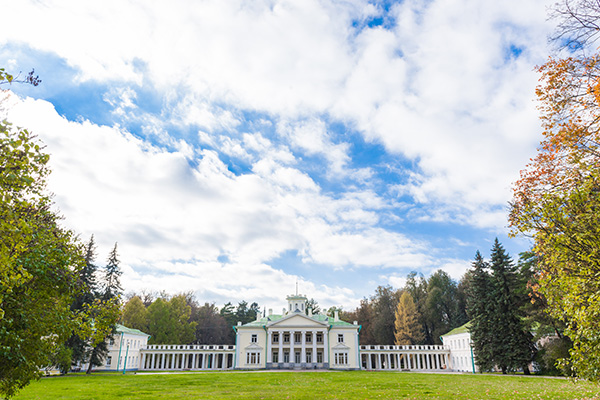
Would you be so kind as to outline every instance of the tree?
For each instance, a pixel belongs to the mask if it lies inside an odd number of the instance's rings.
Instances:
[[[121,318],[122,324],[130,328],[140,330],[147,333],[148,327],[148,312],[143,302],[138,296],[134,296],[125,304]]]
[[[427,301],[428,294],[427,293],[427,282],[423,276],[417,276],[417,272],[411,272],[407,277],[405,288],[411,295],[416,306],[420,322],[422,324],[424,335],[424,339],[422,344],[434,344],[435,341],[433,335],[431,325],[426,313]]]
[[[379,344],[393,344],[395,340],[394,331],[395,312],[398,302],[398,292],[393,290],[392,286],[380,286],[376,289],[376,293],[372,298],[372,305],[373,313],[372,326],[373,330],[372,334],[375,341]]]
[[[313,298],[312,298],[308,300],[306,304],[306,309],[305,311],[308,315],[308,309],[311,309],[313,314],[319,314],[321,311],[321,309],[317,301]]]
[[[110,252],[105,269],[104,278],[104,290],[103,299],[109,299],[121,296],[123,290],[120,281],[120,276],[122,275],[122,271],[120,269],[120,262],[118,257],[117,248],[117,243],[115,243],[113,250]]]
[[[529,374],[528,364],[532,361],[535,353],[535,348],[532,335],[525,324],[522,312],[523,308],[523,303],[519,287],[521,281],[517,275],[512,260],[496,238],[492,249],[490,263],[486,263],[480,253],[476,253],[470,286],[469,301],[469,313],[472,319],[470,328],[471,336],[476,355],[476,361],[481,370],[490,370],[495,366],[501,369],[503,374],[522,368],[525,374]]]
[[[110,253],[104,270],[103,283],[103,293],[95,301],[93,305],[88,305],[88,311],[91,317],[89,320],[93,323],[92,328],[92,334],[88,335],[90,342],[91,349],[88,364],[87,374],[91,373],[94,366],[99,366],[103,364],[105,358],[108,353],[108,341],[116,332],[116,324],[120,316],[119,314],[122,289],[120,282],[120,277],[122,273],[119,266],[120,262],[118,258],[117,247],[116,242],[113,249]],[[104,338],[100,336],[104,334]]]
[[[62,354],[68,353],[63,344],[78,323],[69,307],[73,300],[76,290],[76,276],[84,261],[73,233],[60,227],[58,214],[51,210],[51,202],[45,190],[45,180],[49,172],[47,165],[49,157],[43,150],[43,145],[27,130],[17,128],[5,121],[0,121],[0,396],[10,397],[42,373],[40,368],[48,365]],[[0,67],[0,85],[19,81]],[[23,83],[39,84],[39,77],[33,77]]]
[[[488,271],[489,266],[484,260],[479,251],[477,251],[472,265],[473,269],[470,275],[471,279],[467,299],[468,314],[471,318],[469,331],[470,333],[474,351],[477,356],[476,363],[481,371],[489,371],[493,369],[495,365],[494,358],[494,340],[495,330],[493,318],[493,314],[492,281]]]
[[[187,303],[185,295],[180,294],[172,297],[171,299],[159,298],[152,303],[148,308],[148,332],[151,336],[150,340],[151,344],[161,344],[174,343],[189,344],[195,341],[195,336],[196,322],[190,321],[191,313],[191,308]]]
[[[196,338],[194,342],[196,344],[229,344],[230,331],[234,331],[232,327],[228,325],[224,317],[219,314],[219,309],[213,304],[205,303],[204,305],[192,311],[192,320],[196,322]]]
[[[85,246],[84,251],[84,263],[78,274],[77,281],[78,290],[75,298],[71,306],[72,311],[78,313],[82,313],[86,306],[90,306],[98,296],[98,284],[96,278],[97,266],[95,265],[96,251],[96,246],[93,234],[89,241]],[[80,337],[75,331],[67,341],[65,345],[70,350],[71,358],[71,363],[75,365],[86,362],[89,357],[89,346],[85,338]],[[67,373],[70,369],[63,369],[62,372]]]
[[[492,270],[492,298],[494,306],[493,313],[493,320],[496,325],[494,361],[504,373],[522,368],[525,374],[530,374],[528,365],[533,359],[535,348],[532,335],[523,322],[521,311],[523,303],[519,297],[519,281],[512,260],[496,237],[491,253],[490,269]]]
[[[22,284],[17,284],[15,279],[10,290],[5,292],[2,299],[3,317],[0,321],[0,396],[11,397],[33,379],[37,379],[41,374],[41,368],[50,365],[56,355],[65,351],[63,344],[77,325],[77,320],[70,309],[76,290],[76,273],[82,266],[83,260],[77,243],[72,233],[59,227],[58,218],[47,206],[37,204],[12,215],[17,220],[22,219],[24,226],[35,227],[35,235],[28,236],[17,257],[12,258],[10,268],[15,264],[24,278]]]
[[[407,292],[403,291],[398,303],[395,315],[395,345],[410,345],[420,343],[424,337],[422,330],[422,326],[419,322],[418,317],[417,310],[411,295]]]
[[[536,91],[540,104],[543,140],[536,156],[521,173],[521,178],[514,184],[514,195],[509,216],[513,234],[531,235],[535,240],[534,251],[537,257],[538,290],[548,302],[548,311],[566,324],[565,334],[573,340],[570,362],[574,372],[581,377],[596,381],[600,380],[600,328],[597,322],[600,315],[600,283],[600,236],[598,211],[600,204],[598,193],[600,186],[600,59],[597,53],[585,54],[598,36],[599,6],[597,2],[586,0],[564,0],[555,7],[554,14],[559,20],[558,31],[554,38],[569,46],[573,52],[571,57],[560,59],[552,58],[538,69],[541,74],[541,84]]]

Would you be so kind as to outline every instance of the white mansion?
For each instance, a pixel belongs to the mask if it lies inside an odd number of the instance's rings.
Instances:
[[[111,355],[102,370],[218,370],[245,369],[273,369],[408,370],[431,371],[466,370],[467,361],[464,357],[463,344],[470,347],[470,340],[464,337],[465,331],[459,331],[460,340],[456,339],[452,331],[443,336],[444,345],[376,345],[360,346],[359,341],[360,325],[355,321],[351,323],[340,320],[337,311],[333,317],[321,314],[314,314],[306,307],[307,298],[303,295],[296,294],[287,296],[288,307],[280,314],[273,314],[271,309],[267,315],[258,315],[255,321],[235,326],[236,345],[146,345],[149,336],[140,331],[128,330],[110,347]],[[129,340],[129,354],[125,350],[123,340]]]

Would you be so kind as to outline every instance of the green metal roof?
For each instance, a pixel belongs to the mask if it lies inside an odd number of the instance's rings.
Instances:
[[[443,335],[441,335],[442,337],[456,334],[465,333],[469,332],[469,329],[471,325],[471,322],[469,321],[463,325],[454,329],[447,333]]]
[[[139,330],[126,327],[122,325],[118,324],[116,324],[116,331],[119,333],[147,336],[152,336]]]
[[[304,314],[298,314],[319,322],[324,322],[332,326],[354,326],[354,325],[344,321],[334,321],[334,318],[326,315],[320,314],[316,314],[310,317]],[[267,325],[268,323],[278,321],[287,316],[288,315],[282,315],[273,314],[266,317],[262,317],[260,320],[256,320],[243,325],[241,326],[248,327],[262,327]]]

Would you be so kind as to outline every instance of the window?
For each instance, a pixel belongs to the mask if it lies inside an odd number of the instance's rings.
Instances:
[[[289,351],[284,351],[284,357],[283,362],[285,363],[289,363],[290,358]]]
[[[312,353],[309,351],[307,351],[306,356],[306,362],[308,363],[312,363]]]
[[[108,356],[106,361],[106,365],[107,367],[111,366],[112,357],[110,356]]]
[[[307,333],[306,336],[306,343],[312,343],[313,334],[311,333]]]
[[[335,352],[334,355],[334,363],[337,365],[347,365],[348,363],[348,353],[344,352]]]
[[[273,363],[278,363],[279,361],[279,357],[277,356],[279,356],[278,352],[273,351],[272,357]]]
[[[260,364],[260,353],[256,352],[248,352],[247,355],[247,364]]]
[[[316,339],[317,343],[323,343],[323,333],[319,332],[318,332],[316,336]]]
[[[295,363],[301,363],[301,354],[298,350],[298,352],[295,352]]]
[[[257,334],[252,334],[251,338],[251,342],[253,343],[257,343]]]
[[[344,343],[343,334],[338,334],[338,343],[343,343],[343,341]]]
[[[301,338],[302,334],[298,332],[297,331],[294,335],[294,343],[301,343]]]
[[[318,351],[317,354],[317,363],[323,363],[323,353],[322,351]]]
[[[283,343],[289,343],[290,341],[290,334],[288,333],[284,333],[283,338]]]
[[[110,346],[114,345],[115,342],[113,337],[111,337],[109,341],[109,345],[112,345]]]
[[[278,333],[274,333],[272,337],[272,342],[275,343],[279,343],[279,335]]]

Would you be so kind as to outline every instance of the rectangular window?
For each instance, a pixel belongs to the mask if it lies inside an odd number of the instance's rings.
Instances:
[[[301,353],[299,352],[295,352],[295,363],[301,363]]]
[[[110,356],[107,357],[106,365],[107,367],[111,366],[112,357]]]
[[[288,333],[284,333],[283,338],[283,343],[289,343],[290,339],[290,334]]]
[[[115,341],[113,340],[115,339],[111,337],[109,340],[109,344],[110,346],[114,345]]]
[[[279,359],[278,354],[279,356],[278,352],[273,352],[272,357],[273,363],[277,363],[279,362],[278,357]]]
[[[318,332],[316,336],[316,339],[317,343],[323,343],[323,333],[319,332]]]
[[[288,351],[284,351],[284,357],[283,362],[285,363],[289,363],[290,357],[289,353]]]
[[[336,365],[347,365],[348,363],[348,353],[344,352],[338,352],[334,353],[334,361]]]
[[[343,334],[338,334],[338,343],[343,343],[343,341],[344,343]]]
[[[301,343],[301,335],[303,334],[299,333],[295,333],[294,338],[294,343]]]
[[[252,334],[251,338],[251,342],[253,343],[257,343],[257,334]]]
[[[317,354],[317,363],[323,363],[323,353],[322,351],[318,351]]]
[[[260,353],[254,352],[250,352],[248,353],[247,354],[247,364],[259,364],[260,362]]]
[[[306,343],[312,343],[313,334],[311,333],[307,333],[306,336]]]
[[[279,335],[278,333],[274,333],[272,337],[272,342],[275,343],[279,343]]]
[[[312,363],[312,354],[311,352],[307,352],[306,355],[306,362],[308,363]]]

